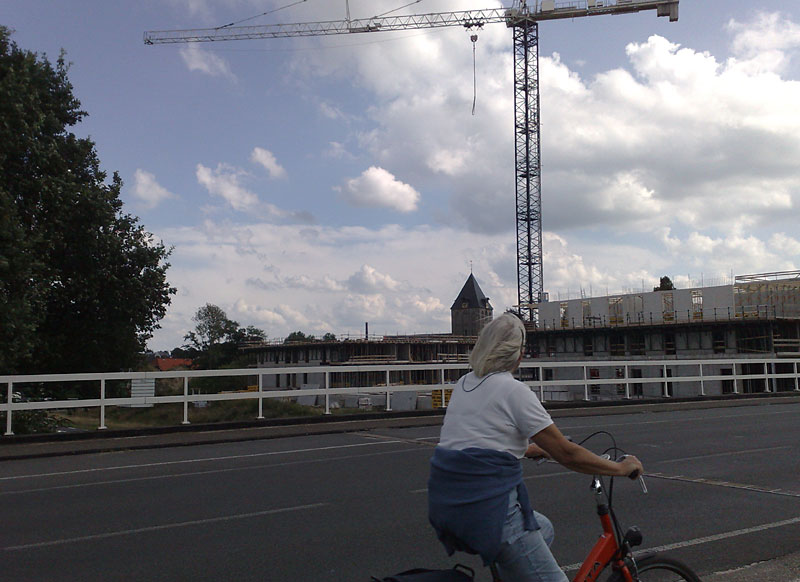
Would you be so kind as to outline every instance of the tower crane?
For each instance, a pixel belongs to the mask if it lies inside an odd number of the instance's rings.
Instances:
[[[513,30],[514,82],[515,172],[518,296],[518,311],[530,322],[537,320],[536,305],[546,299],[543,281],[542,256],[540,129],[540,110],[538,60],[538,23],[542,21],[656,10],[658,17],[668,17],[670,22],[678,21],[678,0],[517,0],[513,7],[351,19],[348,2],[346,19],[339,20],[297,23],[238,26],[234,24],[211,28],[144,32],[144,42],[148,45],[178,43],[205,42],[383,32],[413,29],[428,29],[458,26],[470,29],[493,23],[503,23]]]

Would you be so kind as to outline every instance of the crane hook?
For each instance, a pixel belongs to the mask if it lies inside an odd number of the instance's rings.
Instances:
[[[476,98],[477,94],[476,83],[476,45],[478,38],[478,34],[472,34],[470,37],[473,47],[473,94],[472,115],[475,116]]]

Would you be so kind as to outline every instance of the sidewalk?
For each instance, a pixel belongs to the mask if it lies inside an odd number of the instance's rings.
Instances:
[[[777,559],[761,562],[732,570],[712,574],[703,578],[703,582],[800,582],[800,551]]]

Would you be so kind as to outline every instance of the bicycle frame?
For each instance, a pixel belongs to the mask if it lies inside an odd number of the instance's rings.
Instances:
[[[595,477],[592,484],[592,488],[595,494],[597,503],[597,512],[603,528],[603,533],[595,544],[576,575],[572,582],[595,582],[609,564],[621,572],[626,582],[632,582],[633,579],[622,557],[620,550],[620,544],[617,538],[611,518],[609,508],[605,500],[602,484],[599,478]]]

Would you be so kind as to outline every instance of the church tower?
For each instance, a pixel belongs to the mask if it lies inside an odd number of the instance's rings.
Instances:
[[[469,336],[477,336],[483,327],[491,321],[493,316],[493,308],[489,302],[489,298],[485,296],[472,273],[471,273],[451,308],[451,331],[452,335]]]

